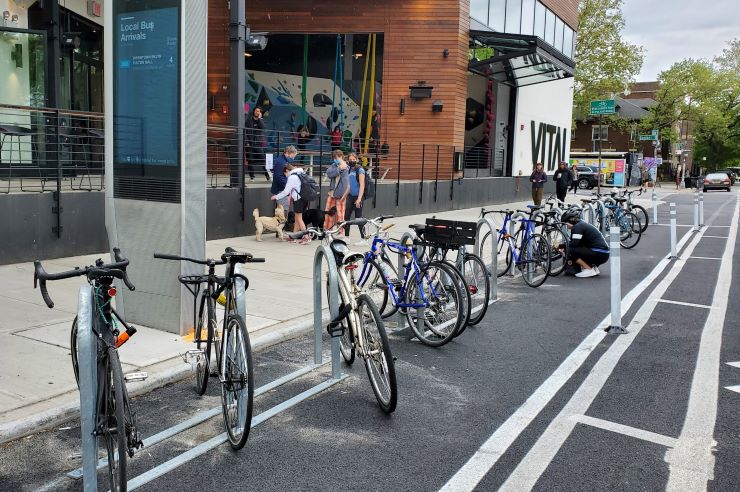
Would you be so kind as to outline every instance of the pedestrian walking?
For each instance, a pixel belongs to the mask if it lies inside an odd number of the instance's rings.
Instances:
[[[556,194],[559,201],[564,202],[567,194],[567,192],[573,181],[572,175],[565,162],[560,162],[556,170],[553,175],[553,179],[556,185]]]
[[[571,184],[571,190],[572,188],[574,194],[577,194],[578,188],[578,175],[577,166],[578,165],[574,164],[571,167],[571,172],[573,180]]]
[[[265,167],[265,150],[263,142],[265,126],[262,116],[262,111],[260,107],[255,107],[250,118],[245,122],[244,139],[245,152],[244,153],[247,163],[250,180],[254,181],[254,173],[256,168],[264,169],[264,174],[267,180],[270,181],[270,176]]]
[[[284,148],[284,152],[276,159],[273,165],[273,179],[271,187],[271,195],[277,195],[283,191],[287,183],[287,177],[284,172],[286,165],[294,162],[297,155],[297,150],[293,145],[289,145]],[[276,202],[282,205],[287,216],[289,210],[290,202],[290,198],[287,196]]]
[[[365,171],[359,163],[358,156],[354,153],[350,153],[348,157],[349,171],[349,194],[346,200],[346,209],[344,217],[345,220],[351,220],[353,212],[356,218],[362,218],[362,202],[364,198],[365,184]],[[362,239],[361,243],[366,239],[364,226],[358,226]],[[345,236],[349,236],[350,230],[350,226],[345,226]]]
[[[350,191],[349,186],[349,165],[345,162],[343,151],[339,150],[332,151],[333,162],[327,169],[326,174],[329,179],[329,189],[325,207],[325,211],[329,212],[335,206],[337,212],[333,215],[326,214],[323,227],[327,229],[334,227],[338,220],[344,219],[345,215],[347,197]]]
[[[543,198],[544,189],[544,185],[547,181],[547,176],[541,163],[537,163],[534,170],[530,176],[529,180],[532,184],[532,195],[533,201],[536,206],[540,206]]]

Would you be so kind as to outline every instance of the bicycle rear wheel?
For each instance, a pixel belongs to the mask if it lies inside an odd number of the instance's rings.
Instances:
[[[358,307],[357,313],[365,341],[364,354],[365,367],[374,393],[381,409],[386,413],[391,413],[395,410],[397,403],[397,388],[394,361],[383,322],[377,307],[370,297],[362,293],[357,299]]]
[[[128,454],[124,412],[126,395],[125,386],[121,367],[117,352],[114,347],[108,347],[106,356],[104,374],[106,380],[103,386],[102,402],[98,401],[99,409],[97,429],[102,437],[105,445],[108,461],[108,470],[110,490],[116,492],[125,492],[127,488],[127,460]]]
[[[545,282],[549,274],[551,257],[549,244],[542,234],[533,234],[524,241],[521,251],[521,255],[517,264],[524,280],[530,287],[539,287]]]
[[[620,229],[620,242],[621,246],[627,249],[632,249],[638,244],[641,238],[641,223],[635,214],[628,212],[621,216],[618,221],[618,225]]]
[[[497,277],[501,277],[507,272],[510,265],[511,252],[508,241],[503,240],[497,244],[497,258],[496,273]],[[493,262],[490,243],[491,239],[491,233],[490,231],[485,234],[481,243],[480,256],[489,272],[493,272]]]
[[[342,325],[346,324],[343,329],[343,333],[339,340],[340,342],[340,352],[343,358],[348,365],[354,364],[355,356],[354,338],[351,317],[349,316],[342,321]],[[341,310],[341,306],[347,302],[344,298],[341,289],[339,292],[339,302],[340,306],[337,307],[337,312]],[[327,290],[327,303],[330,307],[330,313],[333,307],[329,293],[328,287],[329,287],[327,278],[326,288]]]
[[[79,390],[79,371],[78,356],[77,341],[78,323],[78,319],[75,315],[72,326],[71,331],[70,348],[73,370],[77,385]]]
[[[463,320],[459,325],[455,336],[459,336],[465,329],[468,326],[471,315],[471,310],[472,306],[471,295],[467,287],[467,282],[462,273],[452,261],[443,261],[449,268],[451,273],[453,274],[452,278],[458,285],[461,295],[461,301],[463,313]]]
[[[545,236],[550,247],[551,263],[549,274],[551,276],[558,276],[564,271],[567,261],[567,245],[568,241],[565,235],[561,229],[556,227],[550,227],[545,231]]]
[[[196,348],[202,351],[202,355],[198,356],[195,369],[195,387],[197,395],[202,395],[206,392],[208,380],[210,375],[210,360],[212,341],[215,335],[217,320],[216,322],[215,301],[210,296],[207,291],[203,291],[201,295],[201,300],[196,335]],[[202,340],[204,328],[206,332],[206,339]]]
[[[640,222],[641,226],[641,232],[645,232],[647,230],[649,223],[649,217],[647,212],[645,208],[639,205],[631,205],[629,211],[637,217]]]
[[[465,279],[467,289],[470,295],[470,318],[467,325],[476,325],[483,319],[488,309],[490,297],[490,281],[489,274],[482,259],[478,256],[474,254],[466,253],[463,262],[463,276]]]
[[[454,280],[455,274],[449,266],[442,262],[434,261],[420,268],[418,275],[411,275],[405,286],[405,304],[427,304],[419,309],[412,307],[405,308],[406,319],[413,332],[421,342],[427,345],[437,347],[448,343],[456,334],[465,317],[462,295],[458,283]],[[422,328],[418,324],[418,313],[420,309],[423,314]]]
[[[223,345],[224,368],[222,388],[222,404],[224,421],[230,443],[233,449],[237,450],[242,448],[247,440],[251,426],[253,407],[254,377],[251,346],[245,324],[241,316],[236,314],[232,314],[228,316],[226,328],[222,340]]]

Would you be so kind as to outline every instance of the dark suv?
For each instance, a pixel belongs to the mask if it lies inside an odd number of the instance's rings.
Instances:
[[[597,177],[596,168],[591,166],[581,165],[577,165],[576,169],[578,174],[577,181],[579,189],[591,189],[597,186]]]

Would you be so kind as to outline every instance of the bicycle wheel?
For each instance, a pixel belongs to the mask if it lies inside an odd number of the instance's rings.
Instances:
[[[618,221],[618,225],[620,229],[620,242],[621,246],[627,249],[632,249],[638,244],[641,238],[641,223],[635,214],[628,212],[621,216]]]
[[[347,364],[351,365],[355,359],[354,334],[353,334],[351,317],[347,316],[342,322],[343,326],[346,320],[346,325],[344,328],[343,333],[339,340],[340,342],[340,353]],[[327,302],[330,307],[330,313],[332,310],[331,297],[329,296],[328,283],[328,278],[326,285],[327,297]],[[344,305],[346,301],[343,297],[341,289],[339,292],[340,299],[339,300],[340,306]],[[341,310],[341,307],[337,307],[337,311]]]
[[[253,407],[254,377],[251,346],[245,324],[241,316],[236,314],[232,314],[228,316],[226,328],[223,337],[224,372],[222,376],[224,381],[221,386],[223,415],[229,441],[233,449],[237,450],[242,448],[247,440],[251,426]]]
[[[208,380],[210,375],[210,360],[212,341],[215,335],[216,322],[215,301],[210,296],[207,291],[202,291],[196,335],[196,348],[202,351],[202,355],[198,356],[195,369],[195,387],[197,395],[202,395],[206,392]],[[206,341],[202,340],[204,328],[205,330]]]
[[[465,314],[462,303],[462,295],[451,268],[442,262],[434,261],[420,268],[418,275],[411,275],[405,287],[404,303],[409,304],[425,305],[421,310],[424,316],[422,329],[418,324],[418,309],[414,307],[405,308],[407,321],[414,333],[421,342],[427,345],[437,347],[448,343],[455,335],[463,321]]]
[[[533,234],[524,241],[517,266],[521,272],[525,283],[531,287],[539,287],[546,281],[550,268],[550,264],[551,258],[549,245],[545,237],[540,234]]]
[[[395,410],[397,403],[397,388],[394,361],[383,322],[377,307],[370,297],[362,293],[357,299],[358,307],[357,313],[365,341],[364,356],[365,365],[370,382],[379,405],[385,413],[391,413]]]
[[[649,217],[647,212],[645,208],[639,205],[631,205],[629,211],[635,215],[639,219],[641,226],[641,232],[645,232],[647,230],[649,223]]]
[[[455,336],[459,336],[465,329],[468,326],[471,315],[472,302],[471,301],[471,294],[468,289],[466,280],[462,273],[452,261],[443,261],[449,268],[453,279],[458,286],[461,294],[461,302],[463,314],[463,320],[459,325]]]
[[[126,397],[124,380],[120,363],[115,347],[108,347],[104,373],[106,380],[103,386],[102,402],[99,402],[98,429],[104,441],[108,460],[109,484],[111,492],[125,492],[127,488],[127,439],[125,427],[124,404]]]
[[[497,246],[497,260],[496,273],[497,277],[501,277],[507,272],[510,265],[511,252],[508,241],[500,241]],[[490,243],[491,232],[490,231],[485,234],[481,243],[480,256],[489,272],[493,272],[493,262]]]
[[[364,277],[361,289],[373,299],[383,319],[387,319],[398,311],[397,305],[393,300],[392,294],[389,293],[389,288],[388,283],[384,278],[383,270],[389,274],[390,280],[394,280],[398,278],[397,270],[387,258],[377,258],[369,261],[367,267],[369,270]]]
[[[71,329],[70,350],[72,362],[73,370],[77,385],[79,390],[79,373],[78,356],[77,341],[78,323],[78,319],[75,315]]]
[[[467,325],[476,325],[483,319],[488,309],[490,296],[490,281],[489,274],[482,259],[478,256],[473,254],[466,253],[463,262],[463,275],[465,279],[467,289],[470,295],[470,318]]]
[[[567,238],[561,229],[556,227],[551,227],[545,231],[545,236],[550,247],[551,261],[549,276],[558,276],[564,271],[567,261]]]

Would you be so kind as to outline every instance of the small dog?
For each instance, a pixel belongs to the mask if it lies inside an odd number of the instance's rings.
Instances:
[[[328,211],[324,211],[319,209],[310,209],[305,212],[302,216],[304,222],[307,227],[315,227],[323,230],[324,226],[325,218],[327,215],[332,217],[336,215],[338,209],[334,206],[329,209]]]
[[[256,234],[256,241],[262,241],[262,231],[275,232],[281,241],[283,238],[283,230],[286,224],[286,219],[283,207],[279,203],[275,210],[275,217],[261,217],[257,208],[252,212],[255,220]]]

